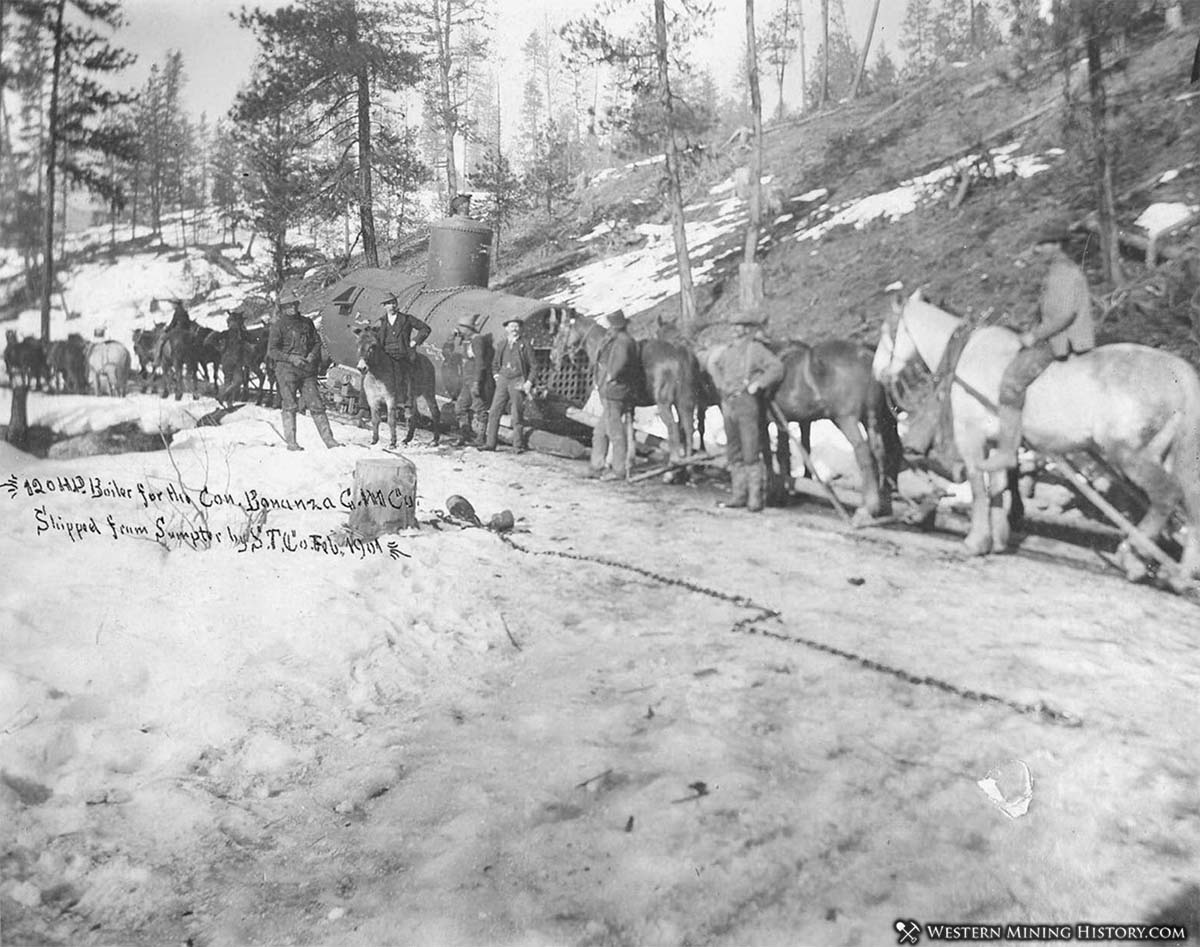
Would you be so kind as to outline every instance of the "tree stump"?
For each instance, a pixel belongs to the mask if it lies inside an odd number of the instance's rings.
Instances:
[[[742,313],[754,313],[759,311],[763,303],[764,293],[762,265],[756,262],[751,263],[741,262],[739,266],[740,309]]]
[[[357,461],[354,472],[353,505],[348,527],[356,535],[365,539],[373,539],[382,534],[416,527],[415,502],[417,483],[417,470],[415,464],[401,455]]]
[[[28,440],[27,399],[29,391],[27,386],[21,386],[12,388],[11,409],[10,420],[6,440],[15,447],[23,450],[27,446]]]

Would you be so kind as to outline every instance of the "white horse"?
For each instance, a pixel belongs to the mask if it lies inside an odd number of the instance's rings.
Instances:
[[[1175,509],[1181,506],[1187,526],[1180,572],[1185,580],[1200,577],[1200,377],[1188,361],[1143,345],[1121,343],[1101,346],[1085,354],[1054,363],[1028,388],[1023,414],[1023,436],[1033,449],[1054,455],[1092,448],[1145,492],[1151,505],[1138,528],[1154,541]],[[954,440],[965,464],[972,493],[971,528],[964,542],[970,554],[981,555],[1007,547],[1010,537],[1004,502],[1004,475],[990,476],[979,469],[989,443],[999,436],[999,423],[992,407],[981,402],[966,386],[996,404],[1003,371],[1020,347],[1016,333],[993,325],[974,330],[955,367],[958,383],[951,388]],[[936,371],[949,338],[961,320],[925,301],[918,290],[902,305],[897,301],[885,324],[873,363],[873,373],[882,383],[890,384],[915,356]],[[1128,541],[1121,543],[1118,557],[1132,579],[1146,573]]]
[[[124,345],[114,340],[103,340],[92,343],[89,347],[86,357],[89,381],[98,396],[104,394],[102,382],[107,381],[110,394],[119,397],[125,397],[130,373],[131,359],[130,353]]]

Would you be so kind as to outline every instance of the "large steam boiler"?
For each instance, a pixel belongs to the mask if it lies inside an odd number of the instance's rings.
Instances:
[[[461,317],[482,314],[482,332],[491,332],[497,345],[503,336],[503,323],[514,315],[524,323],[524,335],[533,345],[547,395],[532,406],[531,421],[561,419],[566,406],[582,407],[590,392],[591,376],[586,364],[554,370],[549,361],[555,329],[566,309],[559,305],[488,289],[492,232],[488,225],[469,218],[455,217],[432,222],[425,279],[417,279],[411,271],[370,267],[354,271],[316,297],[308,298],[307,313],[319,308],[319,328],[327,353],[335,363],[353,367],[357,362],[357,326],[380,321],[382,299],[394,293],[402,309],[430,324],[432,332],[421,348],[437,368],[439,394],[450,395],[456,392],[453,352],[455,328]]]

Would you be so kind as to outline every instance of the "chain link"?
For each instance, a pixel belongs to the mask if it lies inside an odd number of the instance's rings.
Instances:
[[[867,670],[888,675],[911,685],[929,687],[960,698],[982,704],[996,704],[1020,714],[1049,723],[1070,727],[1083,726],[1080,718],[1042,702],[1023,703],[983,691],[968,690],[934,676],[920,676],[900,668],[809,638],[766,629],[757,625],[764,621],[782,621],[782,614],[779,610],[763,605],[744,595],[726,593],[683,579],[658,573],[642,567],[603,557],[557,550],[533,550],[521,545],[508,534],[499,534],[500,539],[510,547],[524,554],[592,563],[637,574],[664,585],[683,588],[695,593],[751,610],[755,613],[738,620],[730,628],[733,633],[764,637],[801,646],[846,660]]]

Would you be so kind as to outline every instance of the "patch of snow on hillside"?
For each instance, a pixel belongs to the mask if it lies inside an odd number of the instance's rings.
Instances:
[[[1139,216],[1134,223],[1152,236],[1166,231],[1200,211],[1200,206],[1186,204],[1178,202],[1163,202],[1149,205]]]
[[[860,229],[870,222],[879,219],[894,221],[916,209],[923,201],[937,197],[962,169],[971,167],[979,158],[978,154],[969,156],[904,182],[892,189],[867,196],[840,206],[827,218],[796,234],[796,240],[817,240],[837,226],[850,225]],[[992,151],[992,161],[998,175],[1013,174],[1019,177],[1029,177],[1048,169],[1049,165],[1039,155],[1012,155],[1019,143],[1015,142]]]

